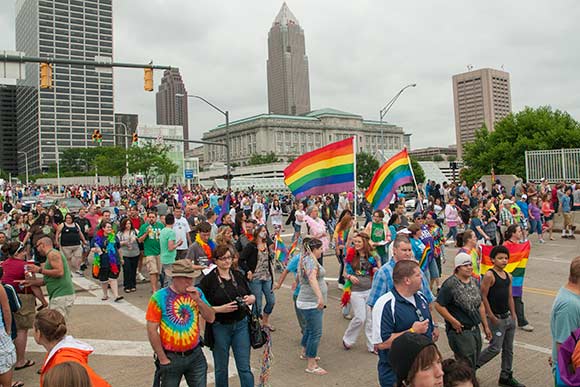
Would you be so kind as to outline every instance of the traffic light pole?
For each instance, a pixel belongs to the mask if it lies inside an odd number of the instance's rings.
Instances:
[[[41,57],[10,55],[5,52],[0,55],[0,62],[24,63],[28,62],[33,63],[51,63],[56,64],[77,65],[101,67],[109,67],[132,68],[154,69],[171,70],[171,66],[147,64],[124,63],[118,62],[93,61],[72,59],[68,59]]]

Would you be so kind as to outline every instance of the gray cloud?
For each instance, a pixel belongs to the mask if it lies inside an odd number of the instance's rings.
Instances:
[[[580,2],[569,0],[550,2],[537,0],[508,2],[497,0],[483,2],[467,0],[387,2],[378,0],[337,1],[327,0],[289,0],[288,4],[304,29],[310,66],[312,108],[332,107],[360,114],[369,119],[378,119],[378,110],[404,85],[416,82],[418,86],[405,92],[388,115],[387,120],[402,126],[412,134],[413,147],[451,144],[455,140],[451,75],[465,70],[466,66],[503,68],[511,73],[513,110],[548,104],[567,111],[576,117],[580,117],[580,78],[576,75],[580,64],[580,28],[576,20],[580,12]],[[231,112],[232,120],[267,112],[266,60],[268,30],[281,5],[280,1],[264,0],[219,2],[208,0],[114,0],[114,49],[116,61],[167,64],[180,67],[188,92],[201,95]],[[155,123],[155,94],[143,92],[142,72],[117,68],[115,72],[115,105],[117,111],[139,113],[141,123]],[[222,123],[222,116],[193,99],[190,103],[190,127],[192,138],[200,138],[202,132]],[[0,49],[14,49],[14,4],[0,9]],[[158,70],[156,81],[162,76]]]

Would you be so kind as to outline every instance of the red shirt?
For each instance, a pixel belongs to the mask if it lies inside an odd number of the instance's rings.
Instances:
[[[13,286],[13,287],[17,293],[25,293],[23,289],[20,289],[20,284],[14,281],[25,279],[24,268],[27,263],[25,261],[11,257],[10,257],[2,263],[3,274],[2,279],[2,283]]]

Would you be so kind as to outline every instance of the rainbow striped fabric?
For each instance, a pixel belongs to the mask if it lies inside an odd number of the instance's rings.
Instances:
[[[296,251],[297,243],[298,243],[298,239],[293,242],[289,249],[287,248],[280,235],[276,233],[275,241],[276,239],[275,252],[275,256],[278,261],[285,263],[289,260],[289,258],[293,256]]]
[[[510,257],[507,265],[504,270],[512,274],[513,281],[512,286],[512,296],[522,296],[525,272],[531,248],[529,240],[523,243],[509,243],[504,245],[510,252]],[[493,246],[484,245],[482,248],[482,257],[480,271],[483,276],[493,265],[490,255]]]
[[[427,244],[424,249],[422,253],[421,258],[419,262],[419,265],[422,271],[425,272],[428,270],[429,264],[431,260],[432,251],[431,246]]]
[[[391,158],[377,170],[365,194],[367,201],[372,205],[373,209],[383,209],[387,207],[397,188],[403,185],[408,184],[413,182],[413,176],[410,162],[406,148]]]
[[[310,195],[316,195],[332,193],[337,193],[354,190],[354,163],[355,159],[354,146],[354,137],[333,143],[313,151],[307,153],[299,157],[288,166],[284,171],[284,181],[296,198],[306,197]]]

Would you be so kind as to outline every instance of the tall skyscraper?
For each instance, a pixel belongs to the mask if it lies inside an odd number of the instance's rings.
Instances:
[[[17,145],[17,122],[16,95],[17,86],[0,84],[0,169],[7,173],[12,173],[14,176],[18,174],[17,162],[18,160]]]
[[[453,86],[456,135],[458,158],[462,159],[464,143],[473,141],[475,137],[475,132],[485,125],[490,132],[494,130],[495,123],[511,113],[511,101],[510,76],[508,72],[487,68],[459,74],[453,76]]]
[[[305,41],[304,32],[296,18],[284,2],[268,33],[268,53],[267,68],[268,90],[268,106],[270,114],[297,115],[306,113],[311,110],[310,99],[308,61],[305,51]]]
[[[38,173],[56,163],[56,152],[71,147],[84,147],[93,145],[91,136],[94,129],[99,129],[103,135],[103,145],[112,145],[114,129],[113,72],[97,72],[94,67],[79,65],[53,65],[53,89],[39,89],[39,64],[30,62],[26,66],[26,79],[18,82],[21,87],[17,91],[18,129],[18,140],[19,150],[28,152],[30,173]],[[26,55],[62,59],[94,60],[95,56],[113,58],[112,0],[18,0],[16,4],[16,50],[23,51]],[[19,168],[23,173],[24,164],[19,162]]]
[[[124,148],[132,145],[132,139],[126,136],[130,136],[137,131],[139,121],[139,117],[137,114],[119,113],[114,113],[115,122],[115,126],[116,132],[115,139],[115,145],[119,146]]]
[[[189,140],[188,119],[188,107],[187,92],[178,68],[173,68],[170,70],[165,70],[156,95],[156,102],[157,124],[162,125],[181,125],[183,128],[183,139]],[[185,150],[188,149],[187,143],[185,143]],[[184,96],[175,96],[179,94]]]

